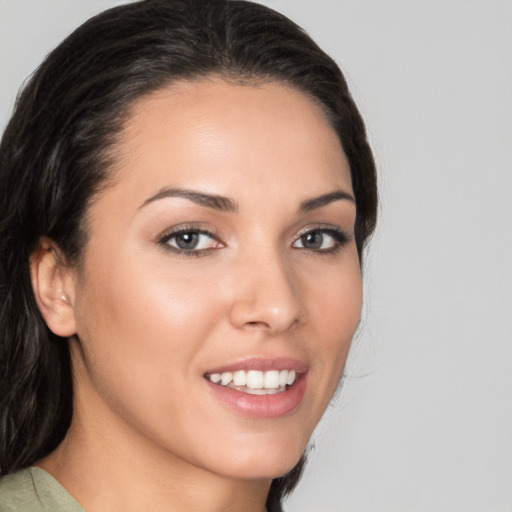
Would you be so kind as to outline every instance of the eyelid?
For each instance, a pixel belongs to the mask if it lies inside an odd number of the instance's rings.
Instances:
[[[218,234],[217,230],[209,228],[203,228],[204,224],[192,224],[179,225],[169,228],[158,236],[154,242],[167,250],[183,256],[196,256],[205,255],[213,250],[217,250],[226,247],[225,243]],[[309,252],[327,254],[336,252],[353,239],[353,233],[349,233],[337,225],[326,224],[308,226],[300,230],[295,236],[291,244],[294,249],[298,249]],[[200,249],[187,249],[174,246],[167,242],[173,238],[178,236],[183,233],[193,233],[206,236],[217,242],[216,247],[207,247]],[[334,243],[332,247],[324,248],[313,248],[295,245],[302,237],[309,233],[319,233],[327,235],[333,238]]]
[[[312,224],[314,225],[309,225],[303,228],[296,234],[295,239],[297,239],[306,234],[312,232],[322,232],[339,234],[349,238],[353,235],[350,232],[342,228],[341,226],[333,224]]]
[[[210,251],[225,247],[225,244],[217,234],[216,230],[206,229],[196,224],[189,224],[187,225],[179,225],[168,229],[162,233],[156,238],[155,242],[166,250],[173,252],[179,255],[188,256],[194,255],[197,256]],[[210,247],[202,249],[183,249],[171,245],[167,242],[183,233],[194,233],[207,236],[216,241],[221,246],[217,247]]]
[[[326,254],[333,253],[340,249],[345,245],[352,240],[354,234],[350,234],[339,226],[333,225],[318,225],[314,226],[309,226],[303,229],[297,234],[292,243],[292,247],[302,250]],[[309,233],[315,233],[315,232],[329,235],[333,238],[335,243],[334,246],[326,249],[313,249],[305,247],[295,247],[294,244],[300,240],[305,235]]]

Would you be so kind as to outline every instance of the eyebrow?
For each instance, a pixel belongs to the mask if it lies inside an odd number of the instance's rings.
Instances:
[[[140,208],[141,208],[153,202],[161,199],[175,197],[187,199],[201,206],[204,206],[222,212],[231,212],[236,213],[238,210],[238,206],[236,202],[229,198],[217,195],[204,193],[188,189],[178,188],[164,188],[156,194],[145,201]]]
[[[181,188],[168,188],[160,189],[158,193],[144,201],[140,208],[158,200],[175,197],[187,199],[201,206],[204,206],[218,211],[236,213],[239,211],[238,204],[232,199],[219,195],[203,193],[193,190]],[[346,200],[355,203],[355,199],[349,194],[342,190],[337,190],[302,202],[299,208],[299,213],[305,213],[322,207],[339,200]]]
[[[346,192],[342,190],[335,190],[335,191],[328,193],[312,199],[307,200],[301,203],[299,210],[300,213],[304,213],[327,205],[335,201],[340,200],[347,200],[351,202],[355,203],[355,199],[351,195]]]

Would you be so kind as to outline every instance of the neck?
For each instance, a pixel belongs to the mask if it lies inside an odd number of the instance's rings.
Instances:
[[[106,408],[102,411],[95,410],[95,416],[87,415],[88,408],[83,406],[83,401],[76,401],[71,426],[65,438],[55,451],[35,464],[55,477],[88,512],[133,512],[143,510],[155,512],[177,512],[195,510],[210,512],[230,511],[263,512],[271,481],[267,479],[243,480],[215,474],[162,449],[157,443],[147,439],[133,428],[124,424]]]

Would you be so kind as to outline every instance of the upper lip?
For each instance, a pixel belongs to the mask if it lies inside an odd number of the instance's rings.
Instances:
[[[282,357],[271,358],[263,357],[250,357],[210,369],[204,374],[207,375],[218,373],[233,372],[243,370],[245,371],[252,370],[266,371],[271,370],[293,370],[299,373],[306,373],[309,368],[307,364],[300,360],[294,358]]]

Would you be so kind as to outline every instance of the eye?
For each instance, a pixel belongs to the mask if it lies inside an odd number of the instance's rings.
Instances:
[[[348,236],[340,230],[331,228],[329,229],[316,229],[310,230],[302,234],[299,238],[295,240],[292,246],[296,248],[304,249],[327,253],[334,252],[345,244],[348,240]]]
[[[197,254],[199,252],[221,247],[223,245],[216,239],[214,235],[206,231],[195,229],[188,229],[181,229],[170,233],[162,237],[158,243],[171,250],[183,253]]]

